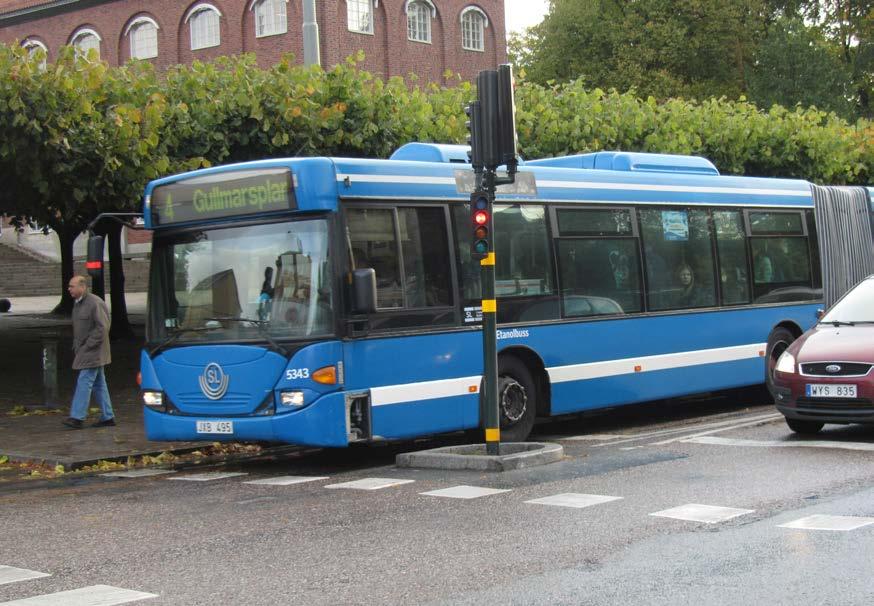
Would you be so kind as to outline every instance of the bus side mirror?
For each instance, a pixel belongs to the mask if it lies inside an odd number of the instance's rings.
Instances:
[[[373,268],[355,269],[352,275],[352,297],[353,311],[357,313],[366,314],[370,314],[375,312],[377,307],[375,270]]]
[[[91,235],[88,240],[87,247],[87,253],[86,268],[89,275],[92,279],[101,279],[103,275],[104,243],[104,236],[100,235]]]

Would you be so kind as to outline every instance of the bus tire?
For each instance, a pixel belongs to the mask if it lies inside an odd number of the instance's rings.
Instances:
[[[786,328],[782,327],[776,327],[769,336],[766,349],[766,358],[765,383],[773,398],[774,390],[773,376],[775,367],[780,356],[796,338],[794,334]]]
[[[816,421],[802,420],[786,418],[786,422],[789,428],[794,432],[803,435],[813,435],[818,433],[823,427],[824,423]]]
[[[517,358],[510,356],[504,356],[499,359],[498,386],[498,402],[501,434],[501,442],[520,442],[526,440],[534,425],[537,407],[537,395],[535,383],[527,366]]]

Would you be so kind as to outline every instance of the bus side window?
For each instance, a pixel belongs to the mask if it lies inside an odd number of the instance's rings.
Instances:
[[[398,212],[403,256],[405,307],[412,308],[450,306],[452,302],[450,283],[450,268],[447,262],[448,248],[444,208],[419,208],[399,208]]]
[[[763,303],[776,302],[814,300],[822,296],[812,286],[811,277],[810,253],[802,213],[798,211],[750,211],[748,215],[752,237],[750,243],[753,260],[753,282],[755,301]]]
[[[748,271],[748,263],[744,230],[740,211],[714,211],[713,215],[717,241],[717,248],[720,271],[719,272],[722,295],[722,303],[726,305],[750,303],[750,293]]]
[[[494,232],[496,263],[495,272],[498,322],[525,322],[555,319],[559,318],[559,305],[554,286],[545,208],[540,205],[501,205],[494,206]]]
[[[652,310],[682,309],[712,306],[716,304],[716,293],[714,279],[714,263],[709,216],[707,211],[694,209],[647,209],[640,212],[648,286],[647,291],[648,308]]]
[[[397,308],[403,305],[399,267],[399,260],[394,225],[394,211],[390,209],[375,209],[351,208],[346,210],[346,219],[356,266],[371,267],[375,270],[377,283],[377,304],[379,308]]]
[[[627,209],[556,209],[559,236],[556,247],[559,269],[559,279],[564,317],[577,317],[641,312],[641,282],[637,239],[634,235],[631,211]]]

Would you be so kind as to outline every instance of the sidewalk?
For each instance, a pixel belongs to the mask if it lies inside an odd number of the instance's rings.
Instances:
[[[73,430],[60,424],[67,415],[76,375],[70,367],[72,362],[70,319],[49,314],[60,296],[10,298],[12,305],[11,313],[0,314],[0,456],[7,456],[11,461],[44,462],[53,466],[59,464],[69,470],[103,460],[123,459],[164,452],[183,452],[195,449],[203,443],[165,443],[147,441],[144,434],[142,408],[136,383],[146,307],[146,293],[131,293],[126,296],[128,312],[136,337],[134,341],[112,341],[112,364],[107,367],[107,380],[118,424],[114,427]],[[56,354],[57,398],[43,386],[47,378],[51,384],[53,372],[43,369],[44,359],[51,358],[53,350]],[[13,416],[22,406],[28,411],[61,410],[55,414]],[[92,415],[88,422],[96,420],[96,415]]]

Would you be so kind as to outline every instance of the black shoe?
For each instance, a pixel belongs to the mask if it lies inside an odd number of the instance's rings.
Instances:
[[[101,420],[93,423],[90,426],[95,428],[111,426],[115,426],[116,424],[114,417],[105,420]]]
[[[63,421],[62,423],[67,426],[74,429],[82,429],[84,426],[82,420],[77,419],[70,417]]]

